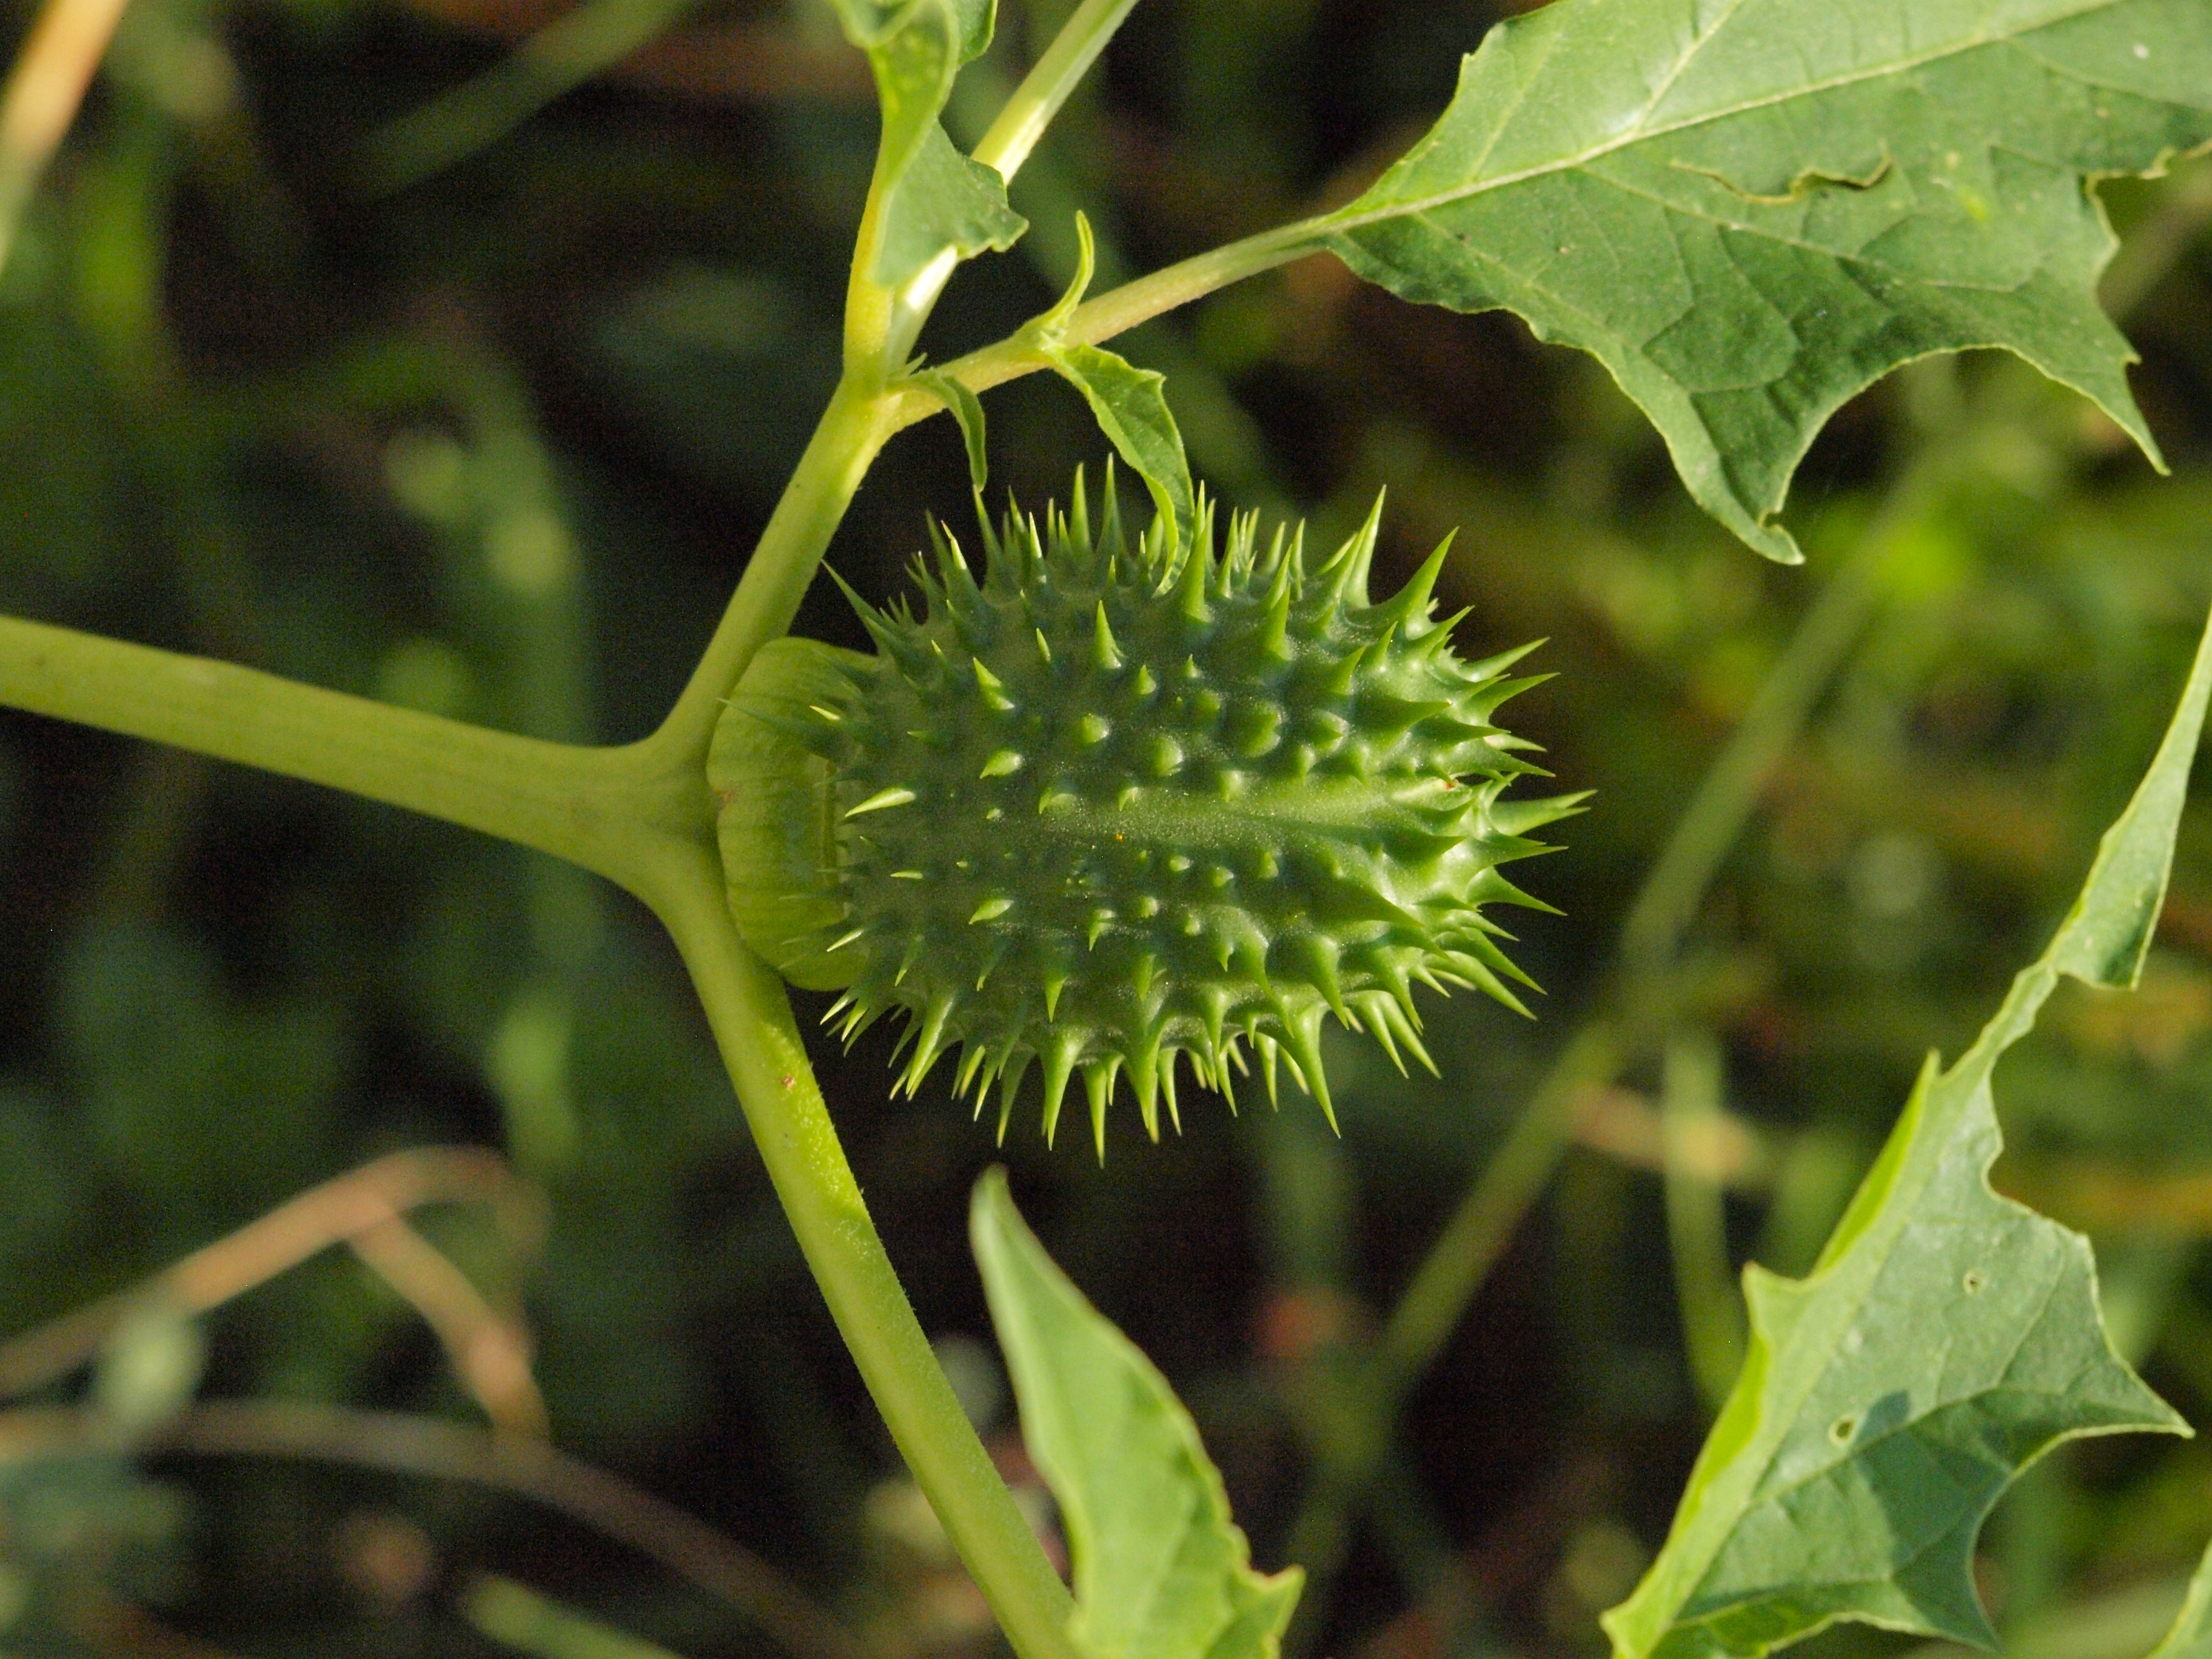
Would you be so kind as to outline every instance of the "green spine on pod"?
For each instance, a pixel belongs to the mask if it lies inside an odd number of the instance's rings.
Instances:
[[[872,657],[786,639],[758,656],[721,720],[710,762],[732,912],[747,941],[798,986],[843,990],[829,1018],[848,1042],[891,1009],[907,1014],[902,1084],[911,1095],[941,1056],[957,1047],[957,1091],[999,1090],[1001,1138],[1024,1077],[1040,1072],[1048,1141],[1072,1079],[1082,1079],[1101,1157],[1108,1105],[1126,1071],[1148,1133],[1158,1139],[1161,1102],[1177,1124],[1176,1064],[1229,1098],[1255,1053],[1273,1098],[1279,1064],[1334,1116],[1319,1050],[1326,1016],[1429,1066],[1412,988],[1475,987],[1521,1010],[1490,903],[1543,907],[1504,878],[1499,866],[1546,849],[1528,833],[1575,811],[1583,796],[1503,802],[1530,745],[1492,724],[1498,705],[1539,681],[1507,676],[1528,647],[1472,665],[1456,657],[1431,600],[1449,542],[1393,598],[1370,604],[1366,587],[1381,511],[1323,563],[1310,565],[1300,533],[1259,540],[1256,515],[1233,518],[1218,552],[1212,507],[1202,505],[1194,544],[1174,550],[1158,524],[1134,540],[1123,532],[1110,483],[1095,532],[1079,474],[1069,509],[986,526],[980,583],[946,532],[914,570],[927,607],[879,611],[846,590],[879,649]]]

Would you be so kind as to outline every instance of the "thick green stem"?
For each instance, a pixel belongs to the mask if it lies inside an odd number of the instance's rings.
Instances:
[[[597,871],[645,899],[667,923],[689,965],[780,1197],[839,1326],[901,1449],[1024,1659],[1076,1659],[1064,1630],[1073,1606],[947,1385],[877,1237],[814,1082],[779,981],[738,941],[724,902],[703,758],[724,696],[758,647],[784,632],[830,538],[884,438],[883,402],[842,387],[833,401],[690,686],[660,732],[628,749],[589,749],[499,733],[288,681],[256,671],[18,620],[0,618],[0,702],[323,784],[515,841]]]
[[[724,702],[759,648],[787,631],[840,521],[880,448],[894,429],[887,421],[889,401],[847,380],[840,385],[755,550],[716,632],[665,723],[645,743],[657,751],[696,764],[703,781],[705,757]]]
[[[688,871],[671,867],[653,901],[684,954],[774,1185],[839,1329],[907,1462],[1022,1659],[1079,1659],[1066,1631],[1073,1604],[1000,1478],[937,1363],[876,1231],[817,1085],[781,981],[738,939],[723,898],[720,866],[703,847]]]
[[[517,737],[308,686],[234,665],[143,647],[24,620],[0,617],[0,704],[82,723],[319,783],[509,839],[575,862],[635,890],[642,890],[667,843],[702,838],[711,828],[711,805],[702,773],[672,767],[646,745],[597,750]]]
[[[1073,1604],[1000,1480],[937,1364],[866,1208],[804,1050],[781,981],[743,945],[728,915],[720,866],[708,840],[672,846],[634,888],[663,919],[683,954],[782,1206],[841,1333],[908,1466],[1022,1659],[1078,1659],[1066,1631]],[[714,640],[667,722],[640,748],[690,766],[703,781],[706,752],[725,700],[758,649],[786,631],[846,508],[889,432],[886,400],[848,377],[836,394],[750,561]]]

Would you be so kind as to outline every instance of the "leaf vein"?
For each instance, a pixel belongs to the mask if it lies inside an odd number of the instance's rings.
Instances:
[[[1639,131],[1697,57],[1733,22],[1748,0],[1731,0],[1726,10],[1703,33],[1697,36],[1684,49],[1650,96],[1634,125]]]
[[[1523,76],[1510,101],[1494,123],[1480,153],[1476,156],[1471,170],[1478,173],[1527,103],[1530,89],[1540,77],[1541,71],[1557,49],[1559,36],[1556,33],[1547,40],[1543,54],[1531,72]],[[1441,141],[1442,122],[1431,132],[1420,152],[1425,155]]]
[[[1359,213],[1349,209],[1328,222],[1333,230],[1347,232],[1408,214],[1430,210],[1521,183],[1586,168],[1590,162],[1632,146],[1691,131],[1761,109],[1814,97],[1855,85],[1903,75],[1970,52],[2015,44],[2021,39],[2133,1],[2130,0],[2089,0],[2087,4],[2050,16],[2018,35],[1978,34],[1924,53],[1814,82],[1692,116],[1662,127],[1631,129],[1571,155],[1411,200],[1392,199]],[[1513,107],[1525,100],[1525,88]]]

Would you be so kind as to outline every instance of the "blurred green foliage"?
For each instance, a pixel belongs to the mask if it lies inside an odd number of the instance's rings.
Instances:
[[[1714,1045],[1723,1114],[1702,1163],[1726,1261],[1802,1270],[1932,1044],[1955,1052],[2045,937],[2162,729],[2212,586],[2212,198],[2203,167],[2106,193],[2129,242],[2112,289],[2147,358],[2135,384],[2176,473],[2156,480],[2112,427],[2009,359],[1922,364],[1852,404],[1816,447],[1790,515],[1809,567],[1767,567],[1687,503],[1656,439],[1591,362],[1538,348],[1517,323],[1409,308],[1318,262],[1267,276],[1129,337],[1133,360],[1164,370],[1197,469],[1237,504],[1310,514],[1325,545],[1390,490],[1380,592],[1460,526],[1445,589],[1471,656],[1545,634],[1553,682],[1517,705],[1563,786],[1600,794],[1528,884],[1568,914],[1526,924],[1520,955],[1550,992],[1532,1024],[1469,997],[1433,1008],[1441,1081],[1401,1082],[1365,1044],[1338,1045],[1340,1142],[1301,1102],[1237,1118],[1199,1100],[1179,1140],[1048,1153],[1018,1129],[1003,1154],[1052,1254],[1190,1401],[1264,1567],[1301,1537],[1327,1543],[1295,1639],[1309,1653],[1588,1655],[1661,1531],[1706,1420],[1681,1310],[1727,1305],[1713,1251],[1670,1251],[1656,1053],[1582,1104],[1577,1145],[1407,1407],[1358,1501],[1313,1509],[1333,1446],[1378,1431],[1329,1389],[1578,1023],[1613,993],[1618,935],[1638,880],[1820,593],[1858,569],[1868,613],[1723,866],[1664,988],[1674,1024]],[[511,118],[456,137],[417,116],[410,142],[457,159],[401,190],[375,174],[401,121],[509,53],[560,9],[532,0],[295,0],[242,6],[139,0],[0,280],[0,610],[246,661],[328,685],[550,738],[623,739],[650,728],[692,665],[837,371],[836,309],[874,136],[866,80],[811,0],[707,7],[574,91],[502,69]],[[525,1318],[555,1439],[714,1522],[890,1653],[989,1651],[988,1626],[897,1468],[782,1224],[672,955],[641,910],[565,867],[380,808],[8,714],[0,755],[0,1325],[26,1330],[142,1279],[318,1182],[406,1146],[495,1146],[548,1200],[543,1234],[448,1205],[418,1223],[490,1308]],[[0,1648],[26,1653],[153,1652],[170,1631],[240,1655],[490,1653],[475,1575],[504,1572],[678,1652],[776,1652],[757,1619],[549,1508],[420,1473],[201,1453],[150,1419],[50,1433],[62,1382],[0,1422]],[[939,362],[1034,316],[1072,273],[1078,200],[1101,228],[1101,283],[1353,194],[1450,94],[1457,58],[1501,12],[1484,0],[1150,0],[1012,192],[1036,234],[954,288],[925,343]],[[2212,1389],[2212,818],[2188,821],[2164,939],[2140,998],[2068,991],[2005,1070],[2009,1186],[2096,1237],[2116,1328],[2157,1388],[2197,1418]],[[2140,1652],[2212,1528],[2212,1452],[2149,1444],[2069,1448],[2011,1497],[1986,1540],[1981,1581],[2002,1630],[2056,1659]],[[1019,1471],[961,1217],[976,1172],[1001,1154],[937,1083],[891,1101],[885,1033],[819,1060],[860,1178],[917,1305]],[[407,1297],[334,1251],[210,1314],[204,1394],[469,1418],[478,1405]],[[892,595],[929,514],[969,511],[958,435],[942,421],[899,440],[874,472],[830,556],[864,593]],[[1033,380],[991,396],[994,478],[1039,501],[1099,449],[1072,391]],[[988,74],[1006,83],[1066,6],[1011,0]],[[864,643],[825,584],[801,630]],[[617,43],[647,0],[588,0]],[[951,118],[975,130],[991,112],[971,77]]]

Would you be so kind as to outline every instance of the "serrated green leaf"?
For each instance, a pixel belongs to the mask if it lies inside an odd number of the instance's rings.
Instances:
[[[1069,343],[1064,330],[1088,289],[1096,268],[1096,241],[1086,216],[1077,213],[1078,266],[1070,285],[1053,307],[1031,322],[1023,332],[1042,357],[1083,394],[1100,427],[1123,460],[1145,480],[1164,523],[1180,545],[1195,532],[1195,494],[1183,441],[1164,394],[1164,376],[1154,371],[1140,371],[1116,354],[1093,345]]]
[[[2212,1549],[2209,1547],[2192,1577],[2183,1605],[2167,1632],[2147,1659],[2212,1659]]]
[[[1992,1192],[1986,1174],[2002,1148],[1990,1079],[2002,1053],[2027,1031],[2063,973],[2102,987],[2131,987],[2139,974],[2170,874],[2174,840],[2212,685],[2212,628],[2208,628],[2176,715],[2130,805],[2106,833],[2082,891],[2041,959],[2022,972],[1973,1047],[1947,1071],[1931,1056],[1894,1131],[1807,1279],[1790,1282],[1753,1267],[1744,1275],[1753,1331],[1746,1364],[1694,1468],[1663,1551],[1633,1595],[1604,1620],[1620,1659],[1750,1659],[1842,1619],[1984,1644],[1995,1639],[1971,1585],[1970,1556],[1982,1522],[2004,1488],[2031,1462],[2063,1439],[2125,1431],[2190,1431],[2113,1352],[2100,1320],[2093,1257],[2087,1239]]]
[[[1157,371],[1139,370],[1113,352],[1095,345],[1058,343],[1040,348],[1056,372],[1083,392],[1102,430],[1124,461],[1142,477],[1164,522],[1174,532],[1178,544],[1187,544],[1195,531],[1195,494],[1182,440],[1164,393],[1164,376]]]
[[[1270,1577],[1252,1571],[1245,1537],[1231,1521],[1223,1486],[1188,1413],[1152,1364],[1090,1304],[1051,1261],[1015,1209],[1002,1171],[993,1170],[977,1185],[971,1209],[971,1236],[994,1323],[1019,1402],[1025,1443],[1060,1509],[1073,1553],[1077,1609],[1069,1632],[1088,1659],[1273,1659],[1304,1580],[1297,1567]]]
[[[883,123],[877,181],[881,233],[869,272],[872,282],[897,289],[950,248],[960,260],[1012,246],[1028,227],[1007,204],[1003,177],[959,151],[939,121],[960,70],[988,47],[995,23],[995,0],[906,0],[894,5],[874,0],[836,0],[847,37],[867,52],[878,89]]]
[[[2124,378],[2133,352],[2096,306],[2093,288],[2114,243],[2087,180],[2156,170],[2169,155],[2212,141],[2212,7],[2191,0],[1560,0],[1498,27],[1464,63],[1455,100],[1429,136],[1332,222],[1328,243],[1353,270],[1408,298],[1468,311],[1512,308],[1541,336],[1593,352],[1658,426],[1693,497],[1759,551],[1794,562],[1796,544],[1775,521],[1797,463],[1827,416],[1844,401],[1898,365],[1931,352],[2002,346],[2093,398],[2157,459]]]
[[[932,118],[923,133],[917,150],[884,198],[884,232],[872,271],[872,279],[886,288],[899,289],[949,247],[963,262],[988,251],[1006,252],[1027,231],[1027,221],[1010,208],[1002,176],[959,151],[939,122]]]
[[[832,0],[832,4],[848,39],[864,50],[874,50],[913,22],[918,13],[944,4],[953,18],[963,64],[980,57],[990,46],[995,25],[996,0]]]

